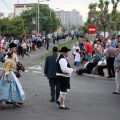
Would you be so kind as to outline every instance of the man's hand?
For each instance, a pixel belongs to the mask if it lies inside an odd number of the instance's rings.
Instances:
[[[119,69],[116,69],[115,72],[119,72]]]
[[[76,73],[77,71],[77,69],[73,69],[73,72]]]

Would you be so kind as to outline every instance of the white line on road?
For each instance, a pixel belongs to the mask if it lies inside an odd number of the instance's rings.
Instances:
[[[0,68],[0,69],[4,69],[5,68]]]
[[[43,72],[35,71],[31,71],[34,73],[41,73]]]
[[[30,69],[42,70],[42,69],[39,65],[35,65],[37,66],[27,67]]]

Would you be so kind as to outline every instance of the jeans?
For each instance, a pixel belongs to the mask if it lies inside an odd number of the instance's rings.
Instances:
[[[54,100],[56,99],[57,101],[59,97],[60,89],[59,83],[57,79],[57,78],[49,78],[49,82],[51,93],[51,99]]]
[[[80,66],[80,62],[78,61],[76,61],[75,64],[75,66],[79,67]]]
[[[4,60],[4,56],[0,56],[0,62],[3,62]]]
[[[86,69],[79,69],[77,72],[78,75],[83,75],[81,74],[86,73]]]
[[[88,61],[89,63],[92,59],[92,55],[90,54],[86,55],[85,54],[85,59],[89,60]]]

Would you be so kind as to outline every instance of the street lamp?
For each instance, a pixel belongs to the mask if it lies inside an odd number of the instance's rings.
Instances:
[[[38,0],[38,35],[40,34],[40,28],[39,30],[40,24],[40,19],[39,18],[40,18],[39,14],[40,12],[40,8],[39,4],[40,2],[51,1],[49,0],[40,1]]]
[[[52,9],[50,8],[50,19],[52,15],[51,12],[52,14],[52,10],[54,11],[60,8]],[[51,25],[50,27],[50,39],[51,37]]]

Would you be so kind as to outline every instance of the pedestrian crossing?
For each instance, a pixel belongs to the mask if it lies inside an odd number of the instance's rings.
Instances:
[[[28,70],[25,70],[25,72],[30,72],[38,74],[41,74],[42,72],[42,67],[40,65],[36,65],[34,66],[28,67]]]
[[[34,65],[36,66],[27,67],[27,70],[26,68],[24,72],[27,73],[31,73],[31,72],[35,74],[41,74],[43,69],[42,68],[40,65]],[[0,67],[0,70],[3,70],[5,68]]]

